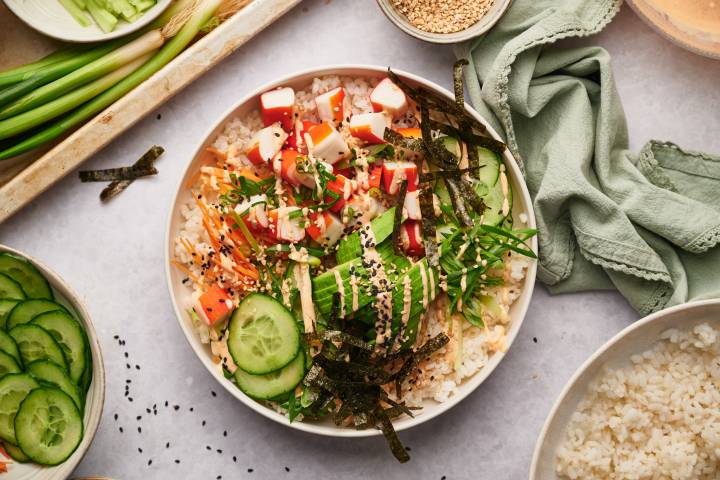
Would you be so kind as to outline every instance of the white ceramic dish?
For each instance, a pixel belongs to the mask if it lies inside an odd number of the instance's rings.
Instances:
[[[562,480],[555,472],[555,452],[564,438],[566,426],[581,400],[585,395],[590,384],[605,367],[616,368],[628,365],[630,356],[645,351],[658,341],[661,333],[670,328],[688,329],[698,324],[706,322],[716,328],[720,328],[720,300],[708,300],[684,304],[666,309],[648,316],[629,326],[613,337],[598,350],[579,368],[566,385],[552,409],[545,423],[537,442],[530,471],[530,480]]]
[[[391,0],[377,0],[378,5],[389,20],[397,27],[407,34],[424,41],[441,44],[458,43],[474,38],[483,34],[492,28],[504,14],[512,2],[512,0],[495,0],[487,13],[474,24],[463,30],[451,33],[435,33],[422,30],[416,27],[408,20],[406,16],[398,11],[392,4]]]
[[[44,467],[30,463],[24,464],[14,463],[8,464],[8,472],[2,475],[2,480],[64,480],[68,478],[80,462],[90,446],[96,433],[103,410],[105,393],[105,375],[102,355],[99,342],[88,312],[80,301],[78,295],[53,271],[32,257],[6,246],[0,245],[0,252],[8,252],[23,257],[32,263],[45,277],[51,285],[56,300],[69,308],[83,325],[87,335],[92,355],[93,369],[92,381],[86,399],[86,405],[84,415],[84,436],[76,451],[62,464],[52,467]]]
[[[303,71],[263,85],[244,97],[227,111],[210,129],[190,158],[172,201],[165,242],[168,285],[178,321],[188,341],[200,360],[222,386],[243,403],[263,416],[300,430],[330,436],[357,437],[377,435],[379,431],[374,429],[360,430],[336,427],[330,420],[323,422],[297,422],[289,423],[286,417],[246,396],[233,384],[223,377],[220,367],[213,362],[209,347],[201,343],[186,313],[191,306],[190,289],[181,283],[184,275],[169,263],[174,256],[174,243],[180,228],[179,206],[193,200],[186,186],[189,180],[202,164],[204,150],[220,132],[227,121],[239,115],[245,114],[258,107],[259,94],[279,86],[290,86],[298,89],[306,86],[315,77],[326,75],[340,75],[362,77],[382,77],[386,75],[386,67],[359,65],[339,65]],[[444,403],[427,402],[423,409],[416,414],[415,418],[403,417],[394,422],[396,430],[400,431],[422,423],[446,411],[458,403],[480,385],[495,368],[504,357],[504,353],[495,353],[484,368],[461,385],[457,394]],[[535,221],[531,201],[520,171],[510,152],[505,150],[505,163],[514,193],[513,214],[518,225],[520,212],[528,216],[528,227],[535,228]],[[533,261],[527,272],[522,293],[510,310],[512,320],[507,337],[507,346],[511,345],[520,328],[529,304],[536,276],[536,265]],[[420,85],[452,98],[452,94],[438,85],[415,75],[397,70],[393,70],[411,84]],[[476,111],[467,106],[468,110],[481,122],[486,125],[493,137],[500,138]],[[529,242],[533,250],[537,251],[536,238]]]
[[[120,21],[112,32],[104,33],[94,21],[87,28],[80,25],[65,9],[57,0],[3,0],[9,9],[26,24],[39,32],[62,41],[81,43],[97,42],[117,38],[133,32],[145,26],[161,14],[170,4],[172,0],[157,0],[156,5],[149,9],[139,19],[131,23]]]

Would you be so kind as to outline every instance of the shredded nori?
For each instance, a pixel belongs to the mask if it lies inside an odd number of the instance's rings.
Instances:
[[[112,182],[100,193],[100,199],[104,202],[108,201],[116,196],[126,189],[134,180],[117,180]],[[163,147],[156,145],[148,150],[140,159],[136,161],[133,167],[152,167],[154,162],[164,151]]]
[[[313,363],[303,380],[304,388],[317,392],[306,412],[324,412],[332,414],[333,421],[338,425],[352,424],[357,429],[378,427],[383,433],[394,456],[401,462],[407,462],[410,457],[394,430],[391,419],[402,414],[413,416],[412,410],[403,403],[390,398],[382,386],[400,385],[414,370],[423,359],[450,341],[445,334],[440,334],[416,350],[406,350],[385,354],[374,350],[374,346],[346,332],[333,331],[311,334],[307,338],[323,341],[321,351],[313,357]]]
[[[404,255],[401,240],[401,224],[408,184],[407,179],[401,183],[396,201],[396,208],[394,214],[394,219],[392,237],[392,241],[395,253],[400,256]]]

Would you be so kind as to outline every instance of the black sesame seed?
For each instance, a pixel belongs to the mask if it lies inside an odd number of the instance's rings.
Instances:
[[[139,434],[140,433],[142,432],[141,427],[138,427],[137,429]]]
[[[286,472],[290,472],[290,468],[286,466],[285,469]]]
[[[180,406],[179,408],[179,405],[174,405],[173,408],[175,411],[179,410]]]
[[[249,468],[247,469],[248,473],[252,473],[254,470],[251,468]]]
[[[206,422],[204,419],[202,422],[202,423],[203,428],[206,424]]]
[[[194,407],[190,407],[189,410],[191,412],[195,411],[194,410]]]
[[[219,454],[222,454],[223,453],[222,449],[218,449],[215,451]]]
[[[223,436],[226,437],[227,437],[227,431],[223,431]]]
[[[143,452],[142,448],[138,448],[138,452],[140,453],[144,453]]]
[[[139,365],[136,364],[135,367],[138,371],[139,370],[141,369]]]
[[[136,418],[137,422],[138,421],[142,419],[142,416],[138,415]]]
[[[179,459],[175,459],[175,463],[178,464],[180,464],[180,460]]]
[[[159,120],[163,117],[162,116],[159,112],[156,117],[157,120]]]
[[[132,397],[128,397],[128,400],[131,402],[133,402],[133,398]]]
[[[119,337],[118,335],[114,335],[113,339],[114,338],[116,341],[117,339],[118,341]]]
[[[123,428],[121,427],[119,427],[119,432],[122,433],[123,433]]]
[[[118,419],[118,414],[116,414],[118,413],[114,414],[114,420],[117,421]]]
[[[533,337],[533,341],[534,343],[538,343],[538,341],[537,337]]]
[[[170,442],[167,442],[166,445],[166,449],[170,447]]]
[[[211,450],[212,450],[211,446],[207,445],[206,448],[206,450],[210,451]]]
[[[152,463],[152,459],[150,459],[149,461],[148,459],[148,464],[146,465],[150,466]]]
[[[211,395],[214,397],[218,396],[217,395],[215,391],[211,391]]]
[[[124,352],[125,359],[126,358],[130,357],[129,356],[129,353],[128,352]]]
[[[237,462],[237,457],[235,456],[233,456],[233,462]]]

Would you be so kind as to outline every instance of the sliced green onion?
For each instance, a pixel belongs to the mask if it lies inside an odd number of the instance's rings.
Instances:
[[[161,47],[164,41],[163,37],[159,29],[154,29],[144,34],[138,38],[100,58],[91,62],[72,72],[27,94],[4,108],[0,110],[0,121],[24,112],[56,98],[62,94],[105,75],[138,58]]]
[[[231,209],[229,212],[231,216],[237,224],[240,230],[245,238],[248,242],[255,253],[260,253],[261,249],[259,245],[254,237],[247,227],[241,216]]]
[[[0,121],[0,139],[5,139],[29,130],[72,109],[77,105],[86,102],[119,82],[137,69],[150,58],[148,54],[86,85],[81,87],[66,95],[39,107],[8,119]]]
[[[101,94],[86,103],[65,117],[52,124],[43,130],[13,146],[4,150],[0,151],[0,160],[10,158],[33,149],[58,137],[77,125],[100,112],[159,70],[179,54],[195,37],[202,26],[213,14],[222,0],[204,0],[176,35],[171,39],[148,61],[125,78]]]
[[[4,71],[0,73],[0,87],[5,87],[26,79],[36,71],[47,66],[71,59],[87,50],[85,47],[72,47],[56,51],[37,61]]]

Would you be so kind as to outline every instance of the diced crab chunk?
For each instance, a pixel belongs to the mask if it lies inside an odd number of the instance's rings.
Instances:
[[[270,223],[274,226],[275,236],[278,240],[291,243],[296,243],[302,241],[305,237],[306,232],[304,226],[305,219],[300,208],[295,206],[287,206],[278,208],[269,212]]]
[[[295,93],[293,89],[288,87],[279,88],[263,93],[260,97],[261,114],[264,125],[269,126],[277,122],[279,122],[285,131],[290,132],[294,125],[295,101]]]
[[[385,112],[389,114],[394,118],[402,116],[408,109],[408,101],[406,96],[402,89],[394,83],[388,77],[380,81],[370,94],[370,100],[375,112]]]
[[[279,152],[288,136],[278,122],[259,131],[253,136],[250,142],[250,147],[246,152],[246,156],[253,164],[258,165],[266,164]]]
[[[383,205],[379,199],[369,192],[363,191],[358,191],[347,200],[343,214],[343,218],[347,221],[355,221],[355,225],[363,225],[373,220],[385,211]]]
[[[350,149],[340,133],[328,122],[324,122],[309,129],[308,134],[312,143],[312,154],[317,158],[330,164],[334,164],[341,160],[349,157],[351,153]]]
[[[335,215],[326,211],[314,213],[310,215],[310,223],[306,229],[308,235],[314,240],[324,246],[331,246],[337,243],[342,236],[344,231],[344,226],[340,219]]]
[[[269,224],[269,220],[266,212],[267,198],[265,194],[252,195],[254,196],[235,206],[235,212],[239,215],[244,216],[244,219],[251,224],[251,226],[258,228],[267,228]]]
[[[194,309],[200,318],[206,322],[208,326],[212,326],[228,318],[233,309],[233,302],[232,298],[225,289],[221,288],[218,284],[213,284],[203,294],[199,296]]]
[[[418,187],[418,176],[417,165],[413,162],[402,161],[398,162],[386,162],[383,164],[382,179],[384,190],[389,194],[393,195],[397,194],[403,181],[407,180],[408,184],[407,191],[412,192],[416,191]]]
[[[343,175],[339,174],[335,174],[335,179],[327,182],[325,200],[326,203],[331,203],[330,211],[340,212],[345,205],[347,200],[350,198],[354,190],[353,187],[353,182]]]
[[[300,150],[304,145],[304,133],[317,124],[313,122],[306,120],[296,120],[294,123],[294,127],[290,133],[285,144],[286,147],[291,149]]]
[[[318,116],[321,120],[335,123],[336,125],[343,121],[345,113],[345,91],[342,87],[338,87],[316,97],[315,100]]]
[[[404,213],[408,219],[414,220],[418,220],[422,219],[419,198],[419,193],[421,192],[417,191],[407,192],[404,201]]]
[[[298,186],[303,185],[312,189],[315,185],[314,174],[309,170],[310,166],[307,157],[291,149],[286,149],[280,151],[273,159],[272,166],[275,173],[281,177],[283,181],[293,186]]]
[[[424,248],[421,230],[421,222],[412,220],[407,220],[401,225],[400,236],[401,244],[403,249],[408,255],[415,256],[420,256],[424,255]]]
[[[384,143],[384,135],[385,129],[389,127],[391,120],[386,114],[380,112],[378,113],[366,113],[353,115],[350,120],[349,127],[351,135],[363,141],[368,144],[373,145]]]

